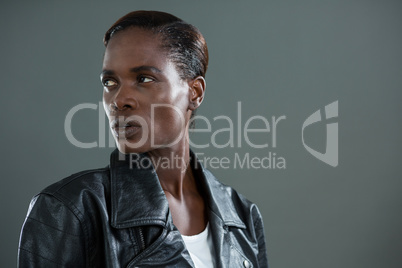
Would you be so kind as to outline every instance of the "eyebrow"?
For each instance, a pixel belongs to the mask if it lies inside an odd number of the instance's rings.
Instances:
[[[130,68],[129,72],[136,73],[144,71],[150,71],[156,73],[162,73],[162,71],[161,70],[157,68],[152,66],[147,66],[143,65],[141,66]],[[114,75],[115,73],[114,71],[110,70],[104,70],[101,72],[101,76]]]

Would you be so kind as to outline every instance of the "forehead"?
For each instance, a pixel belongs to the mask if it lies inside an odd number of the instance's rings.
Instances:
[[[161,38],[157,35],[148,30],[146,30],[136,27],[132,27],[118,32],[110,39],[105,51],[103,66],[113,67],[113,65],[123,65],[127,64],[146,65],[166,62],[168,61],[167,54],[162,48]]]

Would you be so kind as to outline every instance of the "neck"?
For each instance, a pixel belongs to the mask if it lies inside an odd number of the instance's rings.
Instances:
[[[147,152],[152,161],[163,190],[169,193],[178,199],[182,199],[184,188],[194,186],[194,179],[192,175],[190,164],[189,144],[185,138],[172,147],[160,148]]]

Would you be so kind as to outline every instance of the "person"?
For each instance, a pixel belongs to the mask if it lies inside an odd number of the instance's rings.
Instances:
[[[46,188],[32,199],[21,233],[18,256],[18,267],[268,267],[263,221],[257,206],[230,187],[222,184],[208,170],[203,167],[189,146],[189,126],[195,111],[203,101],[206,86],[205,77],[208,64],[208,50],[204,38],[197,28],[168,13],[153,11],[134,11],[124,16],[111,26],[104,36],[105,51],[101,76],[103,88],[103,104],[118,148],[111,154],[110,165],[105,168],[84,171],[70,176]]]

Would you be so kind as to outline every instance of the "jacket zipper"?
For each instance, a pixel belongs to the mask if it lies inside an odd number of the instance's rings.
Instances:
[[[145,249],[145,245],[144,236],[142,230],[141,226],[140,228],[139,226],[139,232],[141,245],[141,249],[143,250]]]

